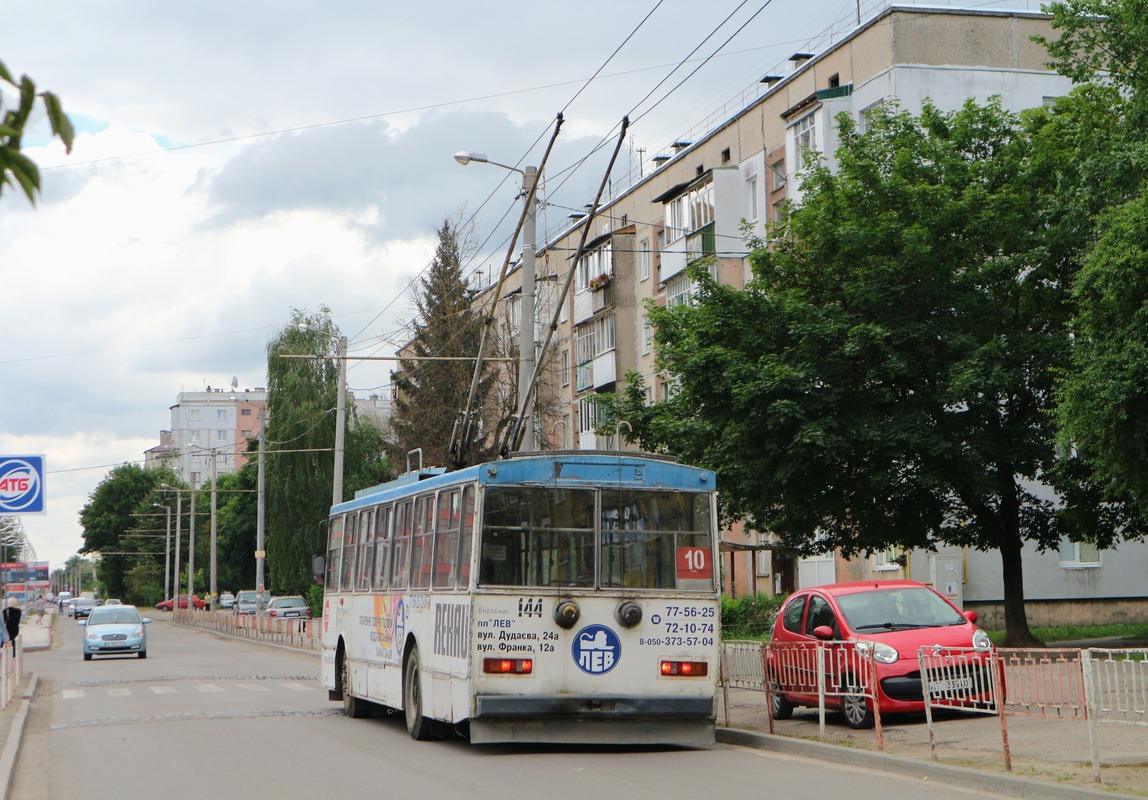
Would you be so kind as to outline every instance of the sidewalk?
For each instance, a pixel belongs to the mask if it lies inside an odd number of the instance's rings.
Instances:
[[[46,614],[40,616],[27,614],[22,621],[20,637],[24,655],[22,678],[14,693],[12,702],[0,712],[0,741],[4,744],[0,754],[0,800],[6,800],[25,724],[36,686],[36,677],[33,671],[34,652],[51,649],[54,623],[56,614]]]
[[[1086,721],[1008,715],[1006,719],[1012,771],[1005,771],[1001,724],[998,716],[953,712],[934,716],[936,760],[930,748],[929,731],[923,714],[894,716],[883,721],[884,752],[877,750],[876,731],[849,729],[839,713],[827,712],[824,742],[819,741],[819,718],[816,709],[797,709],[790,720],[774,721],[776,735],[770,736],[766,693],[747,689],[729,689],[728,728],[722,692],[718,692],[718,741],[918,776],[925,780],[953,782],[1011,796],[1041,798],[1148,797],[1148,726],[1105,722],[1096,724],[1101,764],[1101,784],[1094,783]]]

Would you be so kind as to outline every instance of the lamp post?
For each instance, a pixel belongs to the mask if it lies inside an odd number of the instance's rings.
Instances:
[[[170,573],[170,557],[171,553],[170,549],[171,539],[171,510],[170,506],[153,503],[152,508],[163,508],[166,513],[165,544],[164,590],[164,598],[166,599],[169,595],[170,585],[169,581]]]
[[[465,166],[472,162],[492,164],[522,175],[522,187],[528,202],[523,228],[522,267],[522,305],[520,317],[518,394],[519,400],[519,425],[523,427],[520,449],[524,451],[535,451],[534,423],[527,399],[535,364],[535,336],[536,274],[535,268],[537,193],[538,170],[537,166],[527,166],[522,169],[490,160],[483,154],[459,150],[454,157],[458,163]]]
[[[333,334],[306,323],[298,323],[298,329],[319,333],[329,337],[336,342],[339,365],[339,375],[336,405],[336,424],[332,497],[332,506],[341,503],[343,499],[343,480],[344,462],[346,401],[347,387],[347,336]]]
[[[180,571],[181,528],[182,514],[182,495],[183,489],[170,486],[162,483],[160,488],[169,491],[175,491],[177,495],[175,552],[172,577],[172,584],[174,592],[166,595],[165,600],[168,596],[173,599],[173,615],[175,611],[176,600],[179,593],[181,580]]]

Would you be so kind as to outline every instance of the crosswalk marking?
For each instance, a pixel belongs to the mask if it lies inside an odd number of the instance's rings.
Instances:
[[[284,688],[296,691],[311,691],[316,687],[297,683],[279,683],[278,685]]]
[[[85,693],[84,690],[74,689],[64,689],[62,692],[62,699],[66,700],[73,699],[77,699],[85,697]]]
[[[254,692],[267,692],[272,690],[269,687],[256,684],[235,684],[239,687],[247,691]]]
[[[136,687],[110,687],[66,688],[61,690],[61,699],[66,700],[74,700],[86,698],[91,694],[101,694],[107,697],[119,698],[132,696],[134,691],[145,693],[149,692],[155,695],[169,695],[192,690],[202,693],[223,693],[232,688],[237,688],[246,692],[271,692],[277,689],[298,692],[316,691],[319,687],[315,684],[282,681],[273,683],[269,681],[257,683],[233,683],[222,685],[211,683],[179,686],[163,684]]]
[[[132,694],[131,689],[127,688],[109,688],[106,694],[110,697],[120,697],[129,696]]]
[[[212,684],[195,685],[195,688],[199,691],[205,693],[212,693],[225,691],[222,687]]]
[[[172,694],[177,693],[178,690],[174,687],[168,686],[151,686],[149,690],[155,694]]]

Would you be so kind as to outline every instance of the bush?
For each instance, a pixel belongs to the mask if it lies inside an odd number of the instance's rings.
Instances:
[[[759,593],[737,598],[723,596],[721,604],[722,639],[764,639],[768,638],[773,621],[788,595],[772,596]]]

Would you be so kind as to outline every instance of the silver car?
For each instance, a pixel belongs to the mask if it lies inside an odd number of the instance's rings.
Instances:
[[[83,627],[83,659],[88,662],[96,655],[114,655],[135,654],[140,658],[147,658],[147,642],[146,625],[153,620],[147,617],[141,618],[135,606],[126,605],[94,607],[86,619],[79,619],[77,624]]]

